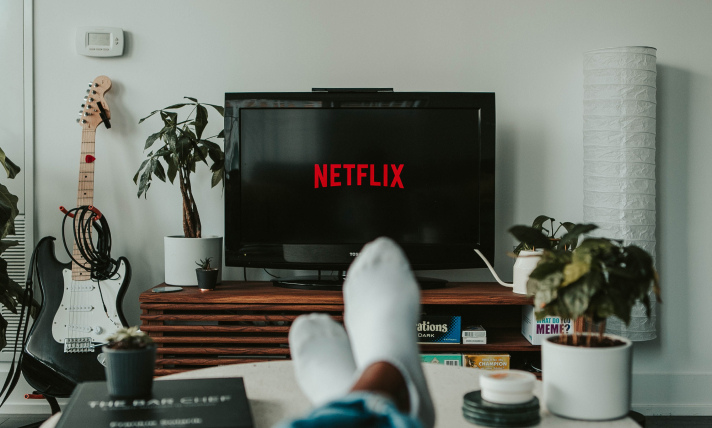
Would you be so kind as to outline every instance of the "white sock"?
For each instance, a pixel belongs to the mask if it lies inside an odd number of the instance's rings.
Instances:
[[[317,314],[301,315],[293,322],[289,334],[289,345],[297,382],[304,393],[315,407],[321,405],[347,394],[354,382],[354,377],[356,369],[349,340],[343,327],[326,314]]]
[[[418,286],[404,253],[395,242],[387,238],[379,238],[365,246],[349,269],[344,285],[345,323],[350,339],[359,375],[372,364],[379,362],[387,362],[398,368],[405,379],[409,391],[411,415],[418,418],[425,428],[430,428],[434,425],[435,415],[432,403],[423,372],[417,343],[416,326],[420,316],[420,294]]]

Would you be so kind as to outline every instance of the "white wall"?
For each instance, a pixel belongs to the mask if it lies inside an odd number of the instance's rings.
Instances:
[[[658,155],[659,263],[665,303],[659,306],[659,340],[635,346],[634,404],[647,413],[712,414],[712,329],[706,326],[712,294],[710,237],[712,133],[712,24],[712,1],[506,1],[184,1],[72,1],[35,0],[35,94],[37,236],[58,235],[61,218],[57,206],[74,204],[80,132],[75,120],[88,80],[105,73],[115,84],[108,97],[113,117],[111,130],[98,129],[95,203],[106,213],[113,231],[115,255],[127,255],[135,272],[125,307],[131,321],[138,322],[137,294],[163,280],[163,235],[181,233],[179,189],[156,181],[146,199],[137,200],[131,179],[142,158],[143,140],[158,127],[156,121],[137,126],[138,119],[154,109],[179,101],[185,95],[220,104],[225,91],[307,91],[314,87],[393,87],[398,91],[494,91],[497,97],[497,269],[509,278],[513,262],[503,254],[514,244],[505,229],[544,213],[573,222],[582,220],[582,52],[596,48],[626,45],[644,45],[658,47]],[[121,58],[99,59],[78,56],[74,49],[74,28],[86,25],[119,26],[127,33],[127,54]],[[222,192],[210,189],[205,168],[194,183],[205,233],[223,234]],[[449,279],[490,280],[486,272],[460,271],[445,273]],[[238,278],[242,270],[230,269],[227,277]],[[256,270],[249,273],[252,279],[266,277]]]

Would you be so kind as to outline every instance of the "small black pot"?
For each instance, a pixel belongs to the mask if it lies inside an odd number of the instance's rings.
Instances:
[[[214,290],[217,282],[218,276],[218,269],[205,270],[201,268],[197,268],[196,271],[198,283],[198,287],[202,290]]]
[[[143,349],[121,350],[103,347],[103,351],[106,357],[105,362],[106,363],[105,370],[109,394],[113,397],[122,398],[143,397],[151,395],[156,356],[156,345],[152,344]]]

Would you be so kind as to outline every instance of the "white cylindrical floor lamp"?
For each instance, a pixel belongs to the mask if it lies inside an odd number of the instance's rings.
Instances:
[[[601,227],[591,235],[624,240],[626,245],[634,244],[655,255],[656,208],[655,203],[656,69],[656,49],[649,47],[622,47],[595,50],[584,54],[584,114],[583,133],[584,155],[584,222],[596,224]],[[643,305],[637,304],[633,311],[631,324],[627,326],[617,318],[608,319],[607,331],[634,340],[650,340],[656,338],[655,307],[651,318],[647,319]]]

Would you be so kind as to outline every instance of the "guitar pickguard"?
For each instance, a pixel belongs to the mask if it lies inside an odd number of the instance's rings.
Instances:
[[[122,261],[116,274],[111,280],[95,281],[80,281],[72,280],[72,269],[63,269],[62,273],[64,284],[62,300],[53,320],[52,333],[54,340],[65,345],[65,352],[93,352],[93,348],[89,348],[77,346],[78,340],[73,340],[71,344],[67,344],[67,339],[83,339],[88,338],[93,343],[105,343],[108,337],[116,331],[122,325],[116,305],[117,298],[126,274],[126,264]],[[103,311],[105,303],[107,312]]]

